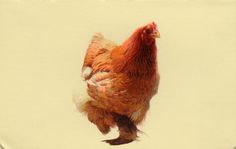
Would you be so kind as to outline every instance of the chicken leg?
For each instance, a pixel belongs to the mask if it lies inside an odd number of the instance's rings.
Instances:
[[[104,142],[109,143],[111,145],[118,145],[125,144],[129,143],[133,141],[137,138],[137,130],[138,130],[135,124],[126,116],[118,115],[119,114],[114,114],[114,118],[117,124],[119,131],[119,137],[115,139],[108,140],[104,140]]]

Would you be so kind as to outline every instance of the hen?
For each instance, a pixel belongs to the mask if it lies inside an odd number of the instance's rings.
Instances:
[[[140,123],[144,118],[149,108],[149,103],[153,95],[157,93],[160,78],[157,65],[157,51],[155,39],[160,37],[160,35],[156,24],[152,22],[135,30],[133,34],[121,45],[117,45],[111,41],[105,39],[102,35],[98,33],[93,36],[85,57],[82,72],[82,77],[87,81],[87,90],[89,97],[89,99],[79,107],[81,111],[87,114],[88,120],[96,125],[99,130],[105,135],[109,132],[111,127],[117,126],[119,130],[119,137],[111,140],[103,140],[112,145],[116,145],[128,143],[134,141],[137,137],[137,129],[136,125]]]

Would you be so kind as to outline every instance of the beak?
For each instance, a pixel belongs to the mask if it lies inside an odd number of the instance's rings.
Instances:
[[[161,33],[157,32],[153,34],[153,37],[156,38],[160,38],[160,34]]]

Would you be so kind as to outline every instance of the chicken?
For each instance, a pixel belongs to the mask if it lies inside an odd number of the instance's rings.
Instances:
[[[98,33],[94,35],[86,53],[82,70],[82,76],[87,83],[87,91],[90,98],[79,107],[81,111],[87,114],[88,120],[96,125],[103,135],[109,132],[111,127],[117,126],[119,131],[119,138],[104,141],[112,145],[118,145],[128,143],[136,140],[138,130],[136,125],[143,121],[148,110],[150,101],[153,95],[157,93],[160,78],[157,65],[157,51],[155,38],[159,38],[160,34],[154,21],[135,30],[133,34],[121,45],[116,45],[115,43],[104,38],[102,34]]]

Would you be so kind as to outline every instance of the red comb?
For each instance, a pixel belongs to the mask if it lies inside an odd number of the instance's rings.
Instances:
[[[155,22],[154,21],[151,23],[154,28],[158,27],[157,26]]]

